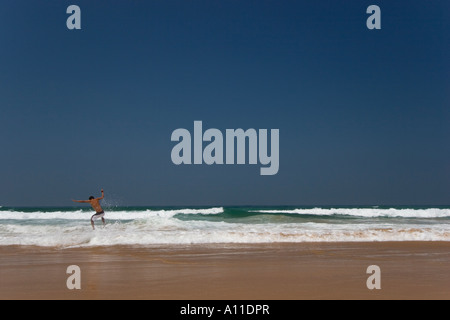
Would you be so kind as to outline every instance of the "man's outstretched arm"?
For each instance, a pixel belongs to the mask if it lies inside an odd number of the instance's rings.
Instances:
[[[88,200],[72,200],[73,202],[84,203],[90,203],[90,201]]]

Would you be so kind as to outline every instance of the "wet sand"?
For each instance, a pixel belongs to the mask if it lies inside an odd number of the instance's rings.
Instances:
[[[319,243],[228,245],[219,244],[182,246],[135,247],[120,246],[66,249],[16,246],[0,247],[0,299],[84,299],[216,300],[282,300],[321,299],[450,299],[450,242],[383,242],[379,243]],[[381,290],[369,290],[366,285],[369,276],[366,272],[369,265],[378,265],[381,270]],[[66,283],[70,275],[66,273],[69,265],[78,265],[81,271],[81,290],[68,290]]]

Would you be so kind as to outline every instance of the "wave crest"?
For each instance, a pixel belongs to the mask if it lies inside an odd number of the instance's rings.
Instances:
[[[258,213],[281,214],[317,215],[315,216],[331,216],[335,215],[372,218],[379,217],[389,217],[393,218],[397,217],[408,218],[441,218],[450,217],[450,209],[426,208],[428,209],[413,209],[407,208],[403,209],[391,208],[383,209],[385,208],[314,208],[310,209],[296,209],[270,210],[253,210],[249,212]]]
[[[145,219],[157,216],[162,217],[171,217],[182,214],[192,215],[196,214],[203,215],[212,215],[224,213],[224,207],[213,207],[215,208],[195,209],[190,208],[180,209],[156,210],[152,209],[142,210],[131,210],[109,211],[105,208],[106,217],[113,220],[126,220]],[[89,219],[95,212],[82,210],[70,211],[42,211],[30,212],[9,210],[7,211],[0,211],[0,220],[78,220],[82,220]]]

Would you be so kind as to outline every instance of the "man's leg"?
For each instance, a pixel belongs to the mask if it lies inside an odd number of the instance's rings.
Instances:
[[[95,215],[91,217],[91,225],[93,229],[94,231],[95,229],[94,220],[93,219]]]
[[[105,224],[105,219],[102,217],[103,226],[105,226],[106,222]]]

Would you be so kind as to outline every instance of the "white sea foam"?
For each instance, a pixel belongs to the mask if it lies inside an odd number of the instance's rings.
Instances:
[[[51,225],[0,225],[0,245],[29,245],[65,247],[72,246],[146,245],[165,244],[197,244],[220,243],[263,243],[286,242],[326,242],[349,241],[450,241],[450,225],[427,226],[411,224],[407,225],[372,224],[350,224],[334,225],[321,223],[255,224],[202,221],[183,221],[173,218],[155,217],[150,219],[127,222],[116,221],[107,224],[105,228],[98,226],[96,230],[91,230],[88,222],[82,224],[78,223]]]
[[[211,215],[223,213],[225,211],[221,206],[216,208],[200,209],[188,209],[160,210],[150,210],[122,211],[106,211],[108,218],[114,220],[128,220],[145,219],[156,216],[163,217],[172,217],[178,214],[191,214]],[[94,212],[81,210],[73,211],[38,211],[34,212],[14,211],[0,211],[0,220],[45,220],[49,219],[54,220],[83,220],[88,219],[92,216]]]
[[[392,217],[415,218],[439,218],[450,217],[450,209],[429,208],[423,209],[413,209],[407,208],[403,209],[393,208],[378,208],[322,208],[302,209],[264,210],[253,210],[250,212],[259,213],[286,214],[313,215],[322,216],[329,216],[336,215],[360,217],[374,218],[375,217]]]
[[[404,211],[400,209],[331,209],[253,210],[262,213],[259,221],[253,217],[232,218],[225,216],[214,217],[224,212],[224,207],[204,209],[149,210],[133,211],[115,211],[107,212],[107,225],[103,228],[100,221],[96,222],[97,229],[92,231],[89,220],[92,213],[87,211],[49,212],[0,211],[0,245],[30,245],[59,247],[129,245],[187,244],[236,243],[312,242],[365,241],[450,241],[450,224],[447,219],[435,220],[435,219],[449,216],[448,209],[408,209]],[[277,219],[280,217],[264,216],[264,213],[302,214],[319,216],[344,215],[344,211],[349,216],[361,216],[365,219],[336,219],[313,217],[313,219]],[[388,219],[370,219],[370,217],[388,217]],[[403,217],[391,219],[389,217]],[[419,217],[428,219],[414,219]]]

